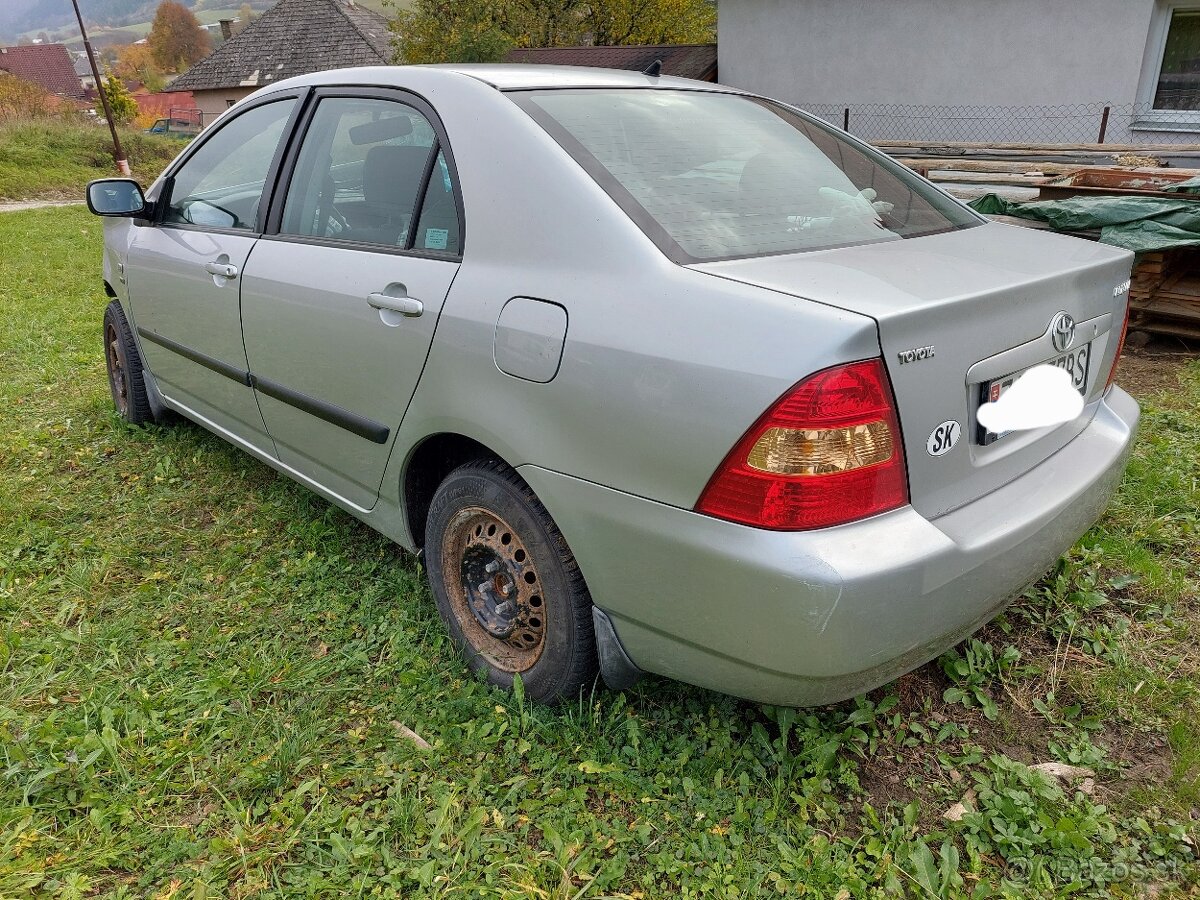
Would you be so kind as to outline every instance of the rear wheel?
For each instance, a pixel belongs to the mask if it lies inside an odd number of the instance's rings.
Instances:
[[[529,698],[550,704],[575,697],[596,678],[597,666],[590,597],[570,549],[549,514],[517,473],[497,460],[471,462],[451,472],[436,491],[426,523],[425,552],[431,586],[441,614],[454,641],[474,670],[486,672],[489,682],[509,688],[519,673]]]
[[[129,325],[119,301],[113,299],[106,309],[104,316],[104,345],[109,384],[115,408],[122,419],[134,425],[142,425],[155,421],[143,376],[141,359]]]

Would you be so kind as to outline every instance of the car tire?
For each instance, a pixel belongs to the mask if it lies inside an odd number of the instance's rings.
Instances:
[[[119,301],[114,299],[109,304],[104,313],[104,345],[109,384],[114,405],[119,416],[125,421],[134,425],[144,425],[155,421],[143,375],[143,366],[135,340]]]
[[[514,470],[496,459],[467,463],[451,472],[436,490],[425,526],[425,558],[431,587],[441,615],[454,642],[473,670],[485,673],[490,683],[510,688],[519,673],[527,697],[549,705],[575,698],[595,680],[598,669],[590,594],[565,539],[537,497]]]

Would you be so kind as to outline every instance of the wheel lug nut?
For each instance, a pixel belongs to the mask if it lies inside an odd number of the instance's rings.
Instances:
[[[501,592],[504,597],[509,597],[513,593],[514,587],[511,582],[507,582],[501,587]]]
[[[498,561],[493,560],[486,565],[485,570],[488,574],[495,574],[500,570],[500,565]]]
[[[510,601],[505,601],[496,607],[496,613],[501,616],[506,617],[510,616],[515,610],[515,605]]]

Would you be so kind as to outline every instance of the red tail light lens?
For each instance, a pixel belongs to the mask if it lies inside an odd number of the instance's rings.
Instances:
[[[1106,392],[1114,382],[1119,361],[1121,357],[1128,329],[1129,321],[1129,307],[1127,302],[1125,310],[1125,315],[1111,369],[1107,379],[1105,388]]]
[[[712,516],[773,530],[805,530],[845,523],[905,505],[908,501],[907,477],[900,432],[891,388],[881,360],[873,359],[823,370],[802,381],[767,411],[730,452],[701,495],[695,510]]]

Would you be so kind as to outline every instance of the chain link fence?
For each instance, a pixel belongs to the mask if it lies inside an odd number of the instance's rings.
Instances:
[[[1123,105],[1099,103],[1052,106],[934,106],[887,104],[819,104],[802,102],[795,105],[867,141],[906,141],[1041,144],[1200,144],[1200,94],[1187,99],[1190,109],[1154,109],[1152,103]]]

